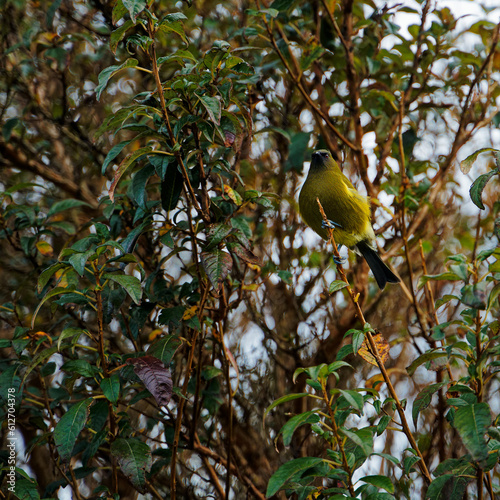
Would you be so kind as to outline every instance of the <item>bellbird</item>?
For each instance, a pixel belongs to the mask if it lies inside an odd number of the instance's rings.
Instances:
[[[373,243],[375,236],[371,223],[371,215],[369,202],[367,197],[361,195],[343,173],[329,151],[323,150],[313,152],[310,169],[306,180],[301,190],[299,198],[299,210],[304,222],[323,238],[328,240],[329,236],[323,217],[320,212],[316,198],[318,198],[330,223],[335,227],[334,238],[338,246],[345,245],[364,257],[372,271],[380,289],[384,288],[387,282],[397,283],[401,280],[389,269],[376,252]]]

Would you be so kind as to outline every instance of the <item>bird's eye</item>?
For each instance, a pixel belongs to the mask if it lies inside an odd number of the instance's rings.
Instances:
[[[328,152],[323,152],[320,154],[324,157],[328,157]]]

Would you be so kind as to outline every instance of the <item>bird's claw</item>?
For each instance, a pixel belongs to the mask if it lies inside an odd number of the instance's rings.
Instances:
[[[332,259],[336,265],[343,265],[346,261],[346,259],[344,258],[339,258],[339,259],[334,256],[332,256]]]
[[[329,228],[333,229],[337,228],[341,229],[342,227],[341,225],[331,220],[323,220],[322,223],[322,228]]]

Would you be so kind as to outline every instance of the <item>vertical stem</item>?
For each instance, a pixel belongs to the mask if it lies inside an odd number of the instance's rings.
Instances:
[[[95,261],[91,263],[95,279],[95,290],[97,314],[98,336],[98,348],[103,374],[105,378],[109,378],[109,369],[104,346],[104,317],[102,295],[101,291],[100,272],[97,264]],[[113,440],[116,435],[116,421],[112,403],[108,400],[108,413],[110,425],[110,432]],[[112,458],[112,463],[113,471],[112,475],[113,479],[113,490],[116,495],[118,492],[118,478],[116,462]]]
[[[179,443],[183,412],[186,399],[182,396],[179,400],[172,448],[171,471],[170,486],[171,484],[170,499],[172,500],[176,500],[176,473],[177,451]],[[196,344],[196,340],[198,335],[198,330],[193,330],[191,341],[191,349],[190,349],[182,391],[182,395],[186,396],[190,377]]]
[[[351,469],[348,464],[342,440],[339,432],[334,413],[331,407],[331,402],[328,396],[326,388],[326,382],[322,382],[322,387],[323,399],[327,407],[330,419],[340,452],[342,458],[343,468],[347,472],[348,476],[348,488],[350,493],[352,497],[355,497],[355,492],[354,487],[352,483],[352,473]]]

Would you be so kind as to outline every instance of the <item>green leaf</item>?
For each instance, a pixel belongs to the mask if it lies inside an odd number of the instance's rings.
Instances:
[[[151,451],[148,445],[137,439],[133,438],[125,439],[118,437],[111,446],[111,453],[117,460],[123,473],[141,493],[145,493],[146,489],[146,473],[150,471],[152,463]]]
[[[388,415],[383,415],[378,423],[376,428],[376,432],[378,436],[382,434],[385,430],[389,424],[392,418]]]
[[[346,287],[348,285],[342,280],[336,280],[332,282],[329,287],[329,293],[331,294]]]
[[[205,271],[214,289],[220,290],[224,281],[231,269],[233,261],[229,253],[223,251],[217,248],[209,252],[202,252],[200,256]]]
[[[142,292],[141,281],[137,277],[128,275],[108,273],[104,275],[105,279],[108,279],[116,283],[122,287],[127,292],[134,302],[135,304],[139,305],[142,296]]]
[[[306,159],[306,154],[308,150],[308,144],[310,139],[311,133],[309,132],[300,132],[293,135],[290,142],[288,158],[285,165],[285,170],[294,170],[298,172],[302,171],[304,162]]]
[[[175,13],[167,14],[160,22],[158,26],[159,30],[165,33],[173,32],[180,36],[185,43],[188,43],[183,26],[181,20],[187,19],[185,15],[179,12]]]
[[[482,193],[487,183],[494,175],[498,175],[500,173],[498,169],[495,169],[487,173],[481,175],[472,183],[470,190],[470,195],[471,199],[476,206],[482,210],[486,209],[482,201]]]
[[[362,395],[355,391],[351,390],[344,390],[340,389],[339,391],[344,397],[352,407],[358,410],[363,414],[363,411],[364,403]]]
[[[362,346],[365,339],[365,333],[364,331],[354,330],[352,336],[352,342],[353,352],[356,354],[359,350],[361,346]]]
[[[94,402],[92,398],[88,398],[81,401],[74,403],[72,407],[61,417],[54,430],[53,437],[60,456],[63,462],[68,462],[72,456],[72,452],[79,434],[85,425],[89,414],[90,405]]]
[[[113,53],[116,53],[116,50],[119,43],[124,37],[127,31],[132,28],[136,24],[132,20],[128,20],[110,34],[110,48]]]
[[[471,285],[465,285],[461,290],[461,294],[460,301],[464,304],[475,309],[482,310],[486,310],[486,303],[487,295],[486,291],[488,286],[488,283],[484,281]]]
[[[120,179],[128,168],[139,158],[153,151],[153,148],[150,146],[146,146],[135,151],[126,156],[120,165],[115,173],[113,181],[109,189],[108,193],[111,201],[114,201],[114,192],[117,184]]]
[[[111,148],[106,156],[101,168],[101,174],[104,175],[107,168],[110,164],[122,151],[131,141],[123,141],[116,145]]]
[[[91,205],[88,203],[80,200],[72,199],[66,199],[55,203],[52,205],[47,214],[47,218],[66,210],[72,209],[77,207],[84,206],[90,207]]]
[[[292,480],[296,475],[306,471],[311,468],[321,463],[323,459],[316,457],[301,457],[284,463],[272,476],[269,481],[266,493],[266,497],[270,497],[276,494],[285,487],[288,482]]]
[[[297,0],[274,0],[270,7],[273,9],[280,11],[285,11],[289,9],[294,6],[297,2]]]
[[[37,483],[35,481],[26,479],[17,479],[14,486],[15,490],[14,496],[21,500],[39,500],[40,498],[37,487]],[[12,495],[8,495],[9,498]]]
[[[84,276],[85,266],[89,257],[94,254],[95,254],[96,250],[93,248],[85,252],[80,253],[76,253],[72,255],[68,258],[68,262],[82,278]]]
[[[435,478],[429,486],[425,496],[426,499],[435,500],[463,499],[468,483],[473,480],[473,477],[456,476],[455,474],[445,474]]]
[[[354,368],[348,363],[343,361],[335,361],[328,365],[328,370],[326,371],[330,374],[335,372],[341,368],[344,367],[348,367],[352,369]]]
[[[289,419],[287,423],[284,425],[280,431],[283,437],[283,443],[285,446],[289,446],[294,433],[297,428],[305,424],[312,424],[316,423],[320,421],[320,418],[314,409],[309,411],[296,415]]]
[[[478,461],[485,460],[488,456],[488,450],[485,438],[486,431],[491,424],[491,417],[489,405],[485,403],[478,403],[458,408],[455,413],[453,423],[459,434],[466,448],[472,456],[474,460]]]
[[[85,331],[79,328],[69,327],[70,328],[65,328],[61,333],[58,339],[57,344],[57,350],[60,351],[61,349],[61,345],[64,340],[71,338],[71,339],[75,338],[74,342],[72,343],[76,343],[81,335],[86,333],[85,332]]]
[[[62,295],[74,292],[75,288],[72,286],[68,287],[57,287],[47,292],[38,305],[33,314],[31,325],[32,329],[34,328],[35,324],[35,320],[38,313],[43,304],[49,299],[53,297],[58,295]]]
[[[389,477],[380,475],[370,475],[368,476],[364,476],[360,479],[366,483],[371,484],[377,487],[385,490],[390,493],[394,493],[395,489],[391,479]]]
[[[267,407],[264,413],[264,418],[266,417],[269,412],[277,406],[283,403],[304,397],[306,397],[310,395],[307,393],[292,393],[281,397],[273,402],[270,406]]]
[[[413,375],[418,367],[427,362],[436,359],[444,357],[448,357],[447,353],[443,351],[429,351],[420,356],[415,360],[406,369],[409,376]]]
[[[122,0],[123,5],[128,11],[132,20],[135,24],[137,16],[146,8],[146,0]]]
[[[369,429],[360,429],[354,432],[348,430],[344,428],[340,428],[339,431],[343,434],[356,445],[360,447],[366,457],[368,457],[372,453],[373,449],[373,436]]]
[[[134,67],[138,65],[138,61],[133,58],[128,58],[125,62],[120,65],[112,66],[106,68],[99,74],[98,79],[98,84],[95,89],[96,99],[99,100],[102,92],[105,89],[110,78],[119,72],[123,69]]]
[[[165,366],[169,366],[175,353],[182,343],[177,336],[173,335],[166,335],[149,346],[147,354],[155,357],[159,359],[163,362]]]
[[[446,382],[441,382],[439,383],[431,384],[419,392],[413,404],[412,411],[412,416],[415,427],[417,424],[417,420],[420,412],[429,406],[432,399],[433,394],[446,384]]]
[[[108,378],[104,378],[101,382],[100,387],[103,392],[104,396],[112,403],[116,405],[118,401],[120,389],[120,382],[119,375],[115,373]]]
[[[162,208],[168,212],[176,208],[181,192],[182,192],[183,180],[182,174],[179,172],[177,162],[171,163],[167,166],[166,172],[161,184],[161,198]]]
[[[492,289],[488,297],[487,309],[488,311],[492,308],[500,294],[500,283],[499,283]]]
[[[41,293],[44,288],[47,284],[51,277],[59,270],[63,268],[67,267],[65,263],[57,262],[43,271],[40,275],[38,279],[37,288],[38,293]]]
[[[472,165],[476,160],[480,153],[487,152],[491,151],[494,152],[499,151],[493,148],[482,148],[473,153],[460,163],[460,168],[463,173],[466,174],[471,170]]]
[[[207,111],[211,121],[220,126],[221,112],[222,114],[221,101],[217,96],[213,97],[207,96],[198,96],[200,101]]]
[[[140,208],[147,210],[146,202],[147,198],[146,194],[146,186],[149,180],[155,173],[155,169],[153,165],[149,163],[144,167],[138,171],[133,175],[131,189],[131,193],[132,197]]]

